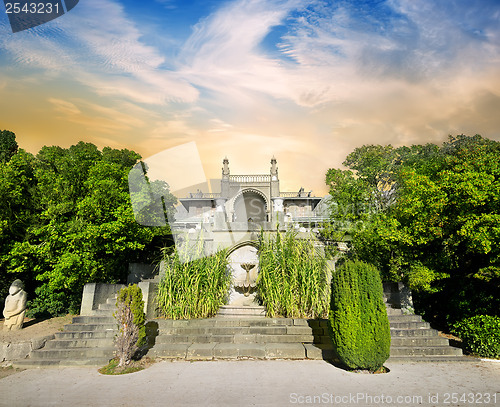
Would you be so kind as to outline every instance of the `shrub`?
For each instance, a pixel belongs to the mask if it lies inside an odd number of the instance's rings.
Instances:
[[[165,257],[165,274],[159,284],[157,300],[161,314],[167,318],[176,319],[206,318],[215,316],[221,306],[226,303],[231,281],[231,274],[228,270],[227,251],[221,250],[210,256],[202,256],[203,245],[200,240],[194,247],[189,249],[187,244],[182,250],[195,251],[190,253],[180,252],[176,247],[172,255]],[[181,261],[187,258],[196,259],[191,261]]]
[[[485,315],[478,315],[473,317],[464,319],[454,325],[453,332],[461,338],[464,344],[465,350],[483,357],[500,358],[500,317]]]
[[[145,343],[146,334],[145,329],[145,322],[144,303],[142,297],[142,290],[136,285],[131,285],[120,290],[117,299],[117,310],[115,314],[119,327],[119,331],[115,339],[115,344],[117,348],[116,354],[120,361],[118,366],[128,365],[139,347]]]
[[[326,317],[328,310],[328,304],[329,290],[325,256],[317,250],[311,240],[298,239],[291,233],[282,234],[278,231],[274,239],[266,239],[261,233],[259,252],[259,271],[257,284],[258,292],[258,297],[266,307],[268,317],[280,316],[295,318],[311,318]]]
[[[330,331],[334,347],[339,358],[349,369],[362,369],[375,371],[381,368],[390,355],[390,329],[385,305],[383,301],[383,288],[378,270],[372,265],[358,261],[346,261],[332,276],[331,308],[329,313]]]

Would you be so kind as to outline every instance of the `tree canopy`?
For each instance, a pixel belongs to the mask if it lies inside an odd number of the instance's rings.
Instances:
[[[350,217],[361,220],[347,231],[352,235],[352,255],[376,265],[380,269],[385,280],[402,280],[415,291],[422,305],[440,301],[440,311],[435,306],[432,312],[443,321],[450,323],[464,317],[479,313],[494,314],[500,309],[498,294],[500,287],[500,143],[477,136],[461,136],[452,137],[440,146],[432,144],[395,148],[388,146],[363,146],[349,155],[343,164],[355,171],[328,170],[327,178],[333,198],[359,207],[360,199],[371,203],[366,206],[371,210],[348,211]],[[337,210],[332,210],[333,220],[343,219]]]
[[[35,157],[20,148],[8,161],[0,164],[0,191],[4,198],[0,204],[0,269],[3,276],[2,293],[6,291],[8,282],[16,278],[22,279],[31,293],[29,307],[32,315],[41,314],[58,315],[69,311],[78,313],[83,285],[88,282],[125,282],[128,272],[128,263],[144,259],[152,249],[152,244],[162,246],[169,233],[169,228],[150,228],[139,225],[135,220],[130,200],[127,177],[130,169],[137,163],[141,156],[127,149],[119,150],[106,147],[101,151],[93,144],[81,142],[66,149],[56,146],[44,146]],[[168,185],[162,184],[162,195],[172,197],[168,190]],[[168,204],[173,205],[174,199],[169,199]]]

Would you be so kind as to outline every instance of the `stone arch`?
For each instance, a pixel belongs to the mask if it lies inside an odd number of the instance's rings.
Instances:
[[[232,212],[235,216],[235,220],[239,222],[253,221],[258,222],[264,222],[268,220],[269,207],[269,201],[265,194],[261,191],[255,188],[245,188],[237,193],[232,201],[231,206]]]

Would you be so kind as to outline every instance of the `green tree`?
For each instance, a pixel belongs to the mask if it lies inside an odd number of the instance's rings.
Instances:
[[[382,155],[392,150],[392,159],[363,160],[364,155],[360,152],[347,163],[356,167],[355,177],[367,181],[366,191],[372,194],[374,182],[386,178],[391,180],[392,199],[388,205],[371,205],[377,209],[364,219],[361,226],[352,231],[352,254],[377,266],[386,280],[403,280],[417,293],[415,297],[418,307],[430,318],[438,318],[441,322],[450,324],[465,317],[481,314],[496,314],[500,308],[497,292],[500,287],[500,143],[485,139],[480,136],[469,137],[461,135],[451,138],[441,146],[430,144],[420,146],[402,147],[395,150],[385,149],[365,149],[369,158],[378,151]]]
[[[144,258],[143,251],[151,251],[155,236],[161,238],[154,243],[160,246],[169,232],[168,228],[149,228],[139,225],[135,220],[131,205],[127,179],[129,170],[141,156],[131,150],[117,150],[105,148],[101,153],[94,144],[81,142],[67,149],[55,146],[43,147],[35,158],[20,150],[7,164],[0,164],[0,189],[10,190],[9,200],[0,205],[1,227],[10,231],[9,239],[2,236],[1,266],[5,271],[25,280],[27,287],[35,291],[28,306],[33,315],[46,314],[55,315],[67,312],[78,312],[80,304],[83,285],[88,282],[124,282],[128,272],[128,263]],[[170,196],[167,186],[163,186],[165,196]]]
[[[9,161],[12,156],[16,153],[18,149],[18,145],[16,141],[16,137],[14,133],[3,129],[0,133],[0,163],[5,163]]]

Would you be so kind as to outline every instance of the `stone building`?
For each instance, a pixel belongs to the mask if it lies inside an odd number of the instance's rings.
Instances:
[[[190,192],[187,197],[179,199],[180,203],[175,216],[174,229],[204,228],[212,232],[221,231],[239,231],[261,229],[266,231],[286,228],[292,226],[299,228],[304,227],[309,228],[324,220],[326,215],[326,210],[325,198],[313,196],[311,191],[306,192],[303,187],[294,192],[284,192],[280,190],[280,182],[276,158],[272,157],[269,174],[232,175],[230,171],[228,158],[224,158],[220,183],[220,193]]]

